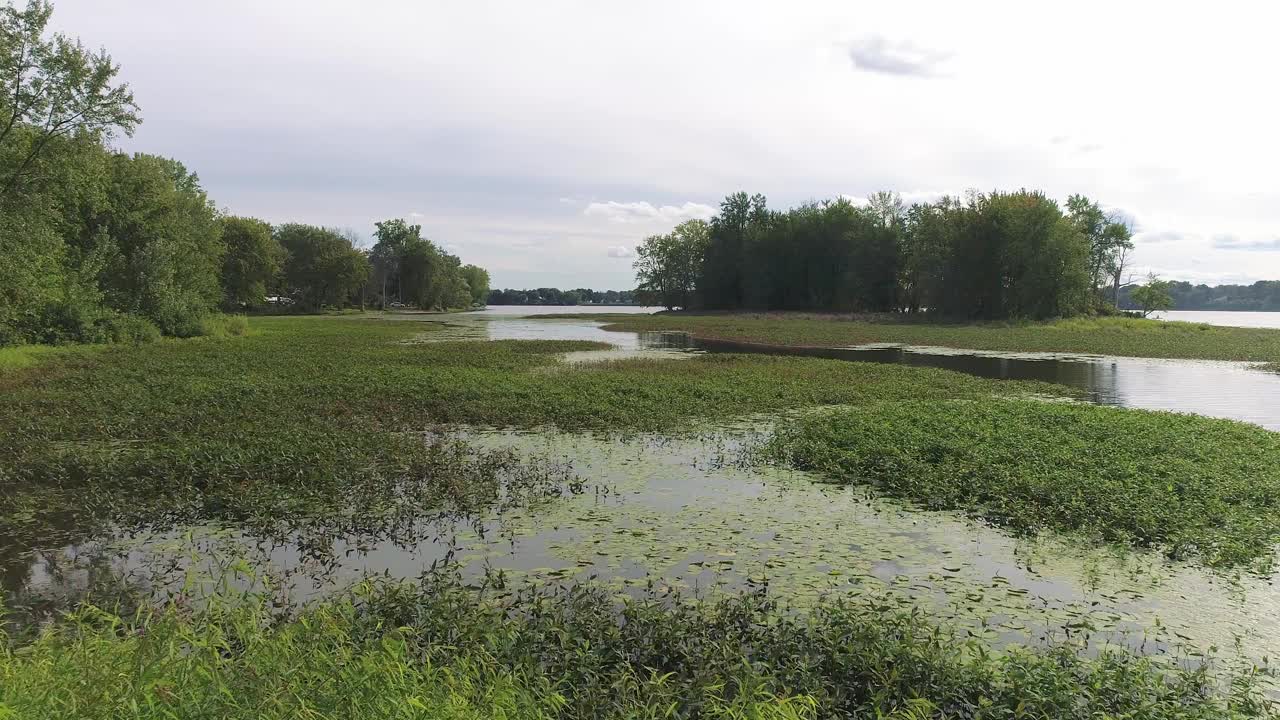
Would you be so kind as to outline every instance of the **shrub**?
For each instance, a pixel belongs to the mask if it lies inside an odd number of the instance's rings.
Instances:
[[[102,323],[105,331],[109,334],[112,342],[138,345],[160,339],[161,331],[154,323],[145,318],[132,315],[120,315],[105,319]]]
[[[199,335],[213,337],[243,336],[247,334],[249,328],[247,316],[241,315],[234,315],[212,314],[201,319]]]

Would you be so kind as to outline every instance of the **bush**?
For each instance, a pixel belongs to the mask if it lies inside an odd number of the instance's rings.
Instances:
[[[161,338],[161,329],[148,319],[132,315],[120,315],[113,317],[107,318],[102,322],[104,329],[110,336],[111,342],[132,344],[136,345],[155,341]]]
[[[193,337],[206,334],[203,330],[204,320],[206,313],[191,307],[177,304],[171,304],[157,310],[152,318],[165,335],[182,338]]]
[[[199,335],[213,337],[243,336],[247,334],[249,328],[247,316],[241,315],[234,315],[212,314],[201,319]]]

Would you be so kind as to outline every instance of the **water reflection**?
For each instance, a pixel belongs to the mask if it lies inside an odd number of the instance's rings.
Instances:
[[[681,346],[695,351],[780,354],[941,368],[988,378],[1041,381],[1065,385],[1084,391],[1088,400],[1101,404],[1192,413],[1249,422],[1280,432],[1280,374],[1257,371],[1249,363],[1109,357],[1080,355],[976,352],[937,348],[901,346],[875,346],[851,348],[782,348],[712,340],[696,340],[679,333],[664,333],[662,338],[648,332],[636,338],[639,344],[667,350]]]
[[[1261,578],[1228,579],[1192,565],[1166,562],[1157,552],[1133,552],[1048,539],[1015,540],[998,530],[947,512],[921,512],[853,487],[822,484],[806,474],[737,462],[768,430],[767,422],[753,421],[747,425],[680,440],[654,436],[608,439],[557,433],[471,433],[466,440],[488,450],[508,449],[549,463],[566,464],[593,484],[546,502],[495,509],[469,517],[423,517],[384,527],[299,522],[280,533],[216,522],[138,532],[41,553],[15,598],[28,607],[52,608],[98,581],[124,588],[172,589],[194,557],[214,568],[220,558],[239,557],[272,576],[291,602],[321,594],[370,574],[412,579],[447,560],[461,562],[469,579],[495,573],[536,582],[598,581],[622,595],[640,595],[648,585],[702,594],[767,585],[798,605],[830,594],[883,594],[917,605],[994,643],[1040,641],[1086,626],[1096,638],[1156,654],[1185,641],[1200,649],[1239,645],[1247,657],[1259,657],[1280,644],[1280,589]]]
[[[789,348],[716,340],[696,340],[681,332],[622,332],[602,330],[602,322],[582,318],[532,319],[528,316],[551,308],[492,308],[482,312],[453,315],[442,321],[438,315],[425,316],[426,321],[443,325],[443,331],[424,333],[415,341],[480,340],[586,340],[612,344],[613,350],[573,353],[566,359],[575,362],[633,357],[688,357],[690,353],[717,352],[776,354],[942,368],[987,378],[1041,381],[1060,384],[1082,390],[1088,400],[1102,404],[1191,413],[1253,423],[1280,432],[1280,374],[1260,371],[1247,362],[1152,359],[1051,353],[986,352],[937,347],[881,345],[840,348]],[[566,306],[558,314],[580,310]],[[610,312],[618,309],[601,307],[596,312]]]

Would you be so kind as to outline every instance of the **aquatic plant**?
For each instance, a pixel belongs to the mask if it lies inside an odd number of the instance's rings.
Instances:
[[[991,399],[966,401],[885,403],[808,417],[783,430],[773,442],[773,451],[799,467],[817,470],[843,482],[868,483],[887,495],[908,499],[928,509],[959,509],[1020,533],[1035,533],[1045,529],[1096,535],[1106,540],[1161,548],[1173,558],[1194,558],[1215,568],[1251,564],[1269,570],[1280,535],[1280,435],[1243,423],[1185,415],[1077,404]]]
[[[0,654],[0,708],[23,718],[270,718],[495,717],[624,718],[671,717],[750,718],[869,717],[894,718],[1252,718],[1275,717],[1256,685],[1258,671],[1216,673],[1210,661],[1172,670],[1115,650],[1089,660],[1068,645],[994,655],[911,612],[879,605],[873,600],[833,601],[804,614],[791,613],[761,592],[713,603],[687,603],[657,592],[622,607],[587,585],[511,591],[494,584],[477,591],[436,575],[420,585],[361,585],[354,594],[315,605],[295,617],[280,619],[263,602],[216,603],[200,610],[179,604],[126,617],[85,606],[21,646],[6,642]]]

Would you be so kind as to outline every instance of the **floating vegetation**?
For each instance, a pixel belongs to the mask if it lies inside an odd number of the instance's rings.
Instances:
[[[808,417],[780,433],[773,448],[796,466],[817,471],[842,482],[868,483],[880,491],[930,509],[960,510],[1025,535],[1046,529],[1097,536],[1104,540],[1160,549],[1173,558],[1193,558],[1215,568],[1249,565],[1262,572],[1270,572],[1280,534],[1280,435],[1241,423],[1190,416],[1064,403],[990,399],[943,403],[888,403]]]

